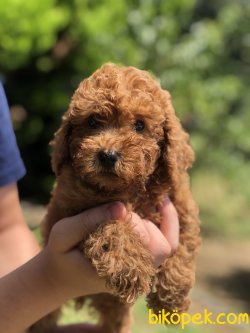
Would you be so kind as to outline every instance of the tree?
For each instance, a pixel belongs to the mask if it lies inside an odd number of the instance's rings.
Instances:
[[[0,69],[5,79],[7,92],[11,105],[22,105],[13,109],[18,139],[29,173],[21,186],[28,196],[39,193],[47,196],[53,179],[50,171],[47,145],[59,123],[61,115],[66,109],[72,92],[81,80],[106,61],[111,61],[134,66],[151,71],[159,78],[163,87],[171,91],[175,108],[185,127],[190,133],[197,156],[194,174],[213,172],[228,180],[229,188],[239,187],[246,199],[250,199],[250,185],[242,187],[248,177],[249,163],[250,139],[248,127],[250,116],[248,109],[250,98],[248,91],[250,76],[250,4],[248,0],[198,0],[119,0],[77,0],[65,1],[45,0],[41,2],[15,0],[9,0],[8,6],[0,3],[1,24],[0,29]],[[33,189],[34,182],[38,186]]]

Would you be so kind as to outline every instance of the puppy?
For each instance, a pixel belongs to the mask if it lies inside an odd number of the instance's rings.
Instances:
[[[46,243],[52,226],[62,218],[74,215],[94,206],[108,202],[117,201],[123,202],[129,211],[135,211],[141,216],[159,225],[160,217],[156,207],[168,195],[177,209],[180,223],[180,243],[177,251],[157,269],[153,267],[150,254],[143,245],[139,237],[129,224],[122,221],[111,221],[106,226],[101,226],[80,245],[84,255],[91,260],[98,273],[105,281],[112,294],[102,294],[89,296],[91,305],[101,315],[99,324],[106,333],[127,333],[130,325],[129,308],[140,295],[146,294],[148,307],[157,313],[161,309],[184,311],[188,309],[189,302],[188,293],[194,282],[194,257],[200,241],[199,230],[198,209],[192,198],[187,171],[193,162],[194,154],[188,142],[188,138],[174,112],[169,93],[163,90],[155,79],[146,72],[132,67],[122,67],[109,63],[103,66],[87,79],[81,82],[73,96],[68,110],[63,117],[62,125],[55,135],[52,145],[52,167],[57,179],[42,227],[42,233]],[[47,333],[53,332],[56,315],[50,315],[32,327],[29,332],[38,332],[46,329]],[[77,301],[83,303],[86,298]]]

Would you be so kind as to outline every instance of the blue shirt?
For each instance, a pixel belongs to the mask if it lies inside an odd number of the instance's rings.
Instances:
[[[24,176],[26,171],[18,149],[14,132],[12,126],[10,118],[9,109],[7,101],[2,84],[0,83],[0,187],[17,181]]]

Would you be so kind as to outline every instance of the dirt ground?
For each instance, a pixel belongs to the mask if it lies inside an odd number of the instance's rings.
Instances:
[[[214,239],[210,238],[203,241],[197,260],[197,265],[196,284],[191,294],[192,301],[191,314],[199,313],[203,313],[205,308],[209,312],[213,312],[212,318],[221,313],[248,313],[250,318],[250,240],[240,240]],[[195,326],[200,333],[250,333],[250,324],[232,325],[228,324],[226,325],[210,324],[210,325]],[[26,202],[22,204],[28,224],[33,228],[37,226],[41,220],[45,209],[41,206],[35,206]]]
[[[192,297],[193,303],[191,309],[191,313],[203,312],[205,308],[209,311],[217,315],[220,313],[246,313],[250,314],[250,241],[210,240],[204,240],[197,259],[197,280],[196,285],[192,292]],[[250,325],[245,324],[237,325],[216,325],[210,325],[202,326],[202,332],[235,333],[250,333]]]

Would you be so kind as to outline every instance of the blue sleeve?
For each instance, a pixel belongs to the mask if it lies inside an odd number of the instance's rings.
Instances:
[[[2,84],[0,83],[0,187],[17,181],[25,175],[25,168],[18,149],[14,132],[12,126],[10,118],[9,109],[7,101]]]

